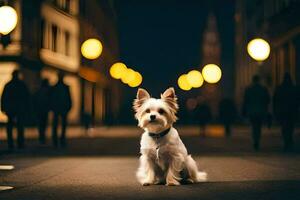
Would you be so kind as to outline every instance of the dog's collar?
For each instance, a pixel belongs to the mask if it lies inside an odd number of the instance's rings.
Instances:
[[[148,132],[148,135],[153,138],[158,139],[163,137],[168,134],[171,128],[169,128],[159,133],[154,133]]]

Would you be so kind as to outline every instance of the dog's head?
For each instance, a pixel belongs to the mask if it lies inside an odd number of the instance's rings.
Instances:
[[[174,88],[169,88],[162,94],[160,99],[151,98],[148,92],[144,89],[138,88],[136,99],[134,101],[133,106],[135,113],[135,118],[139,121],[138,125],[142,128],[149,131],[149,132],[158,133],[172,126],[172,125],[177,119],[176,114],[178,109],[177,98],[175,94]]]

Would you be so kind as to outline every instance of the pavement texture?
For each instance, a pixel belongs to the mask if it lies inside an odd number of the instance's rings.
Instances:
[[[0,191],[0,199],[6,200],[15,199],[21,200],[56,199],[134,199],[242,199],[300,199],[300,155],[299,151],[300,141],[299,134],[295,137],[296,147],[293,153],[282,153],[281,149],[282,143],[279,134],[263,136],[262,141],[262,148],[260,152],[253,152],[251,144],[250,135],[236,135],[232,138],[212,137],[201,138],[195,134],[186,134],[182,138],[189,151],[196,160],[200,169],[208,172],[208,181],[203,183],[177,186],[169,186],[159,185],[143,187],[136,181],[135,174],[138,165],[139,137],[135,136],[109,137],[104,135],[97,137],[83,134],[79,137],[74,137],[69,140],[67,148],[54,148],[49,144],[40,146],[34,138],[27,140],[26,149],[12,152],[1,151],[0,164],[14,165],[14,170],[0,170],[0,185],[14,187],[13,189]],[[139,133],[139,129],[122,127],[124,128],[109,129],[110,134],[121,131],[125,133],[134,130]],[[1,143],[0,148],[4,149],[5,145]]]

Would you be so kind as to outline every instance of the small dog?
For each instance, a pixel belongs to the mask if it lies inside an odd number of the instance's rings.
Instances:
[[[177,131],[173,126],[173,124],[177,119],[176,114],[178,109],[177,98],[173,88],[169,88],[162,94],[160,99],[151,98],[149,94],[145,89],[138,89],[136,98],[133,103],[133,107],[135,112],[135,117],[138,121],[138,125],[145,130],[141,138],[140,145],[140,152],[141,154],[139,167],[136,174],[138,181],[145,186],[155,184],[160,184],[164,183],[167,185],[180,185],[181,182],[196,183],[206,181],[207,173],[198,171],[196,163],[190,155],[188,155],[187,150],[180,138]]]

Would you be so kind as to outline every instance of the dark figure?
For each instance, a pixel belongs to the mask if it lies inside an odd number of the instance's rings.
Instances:
[[[289,151],[293,149],[293,134],[295,126],[295,122],[297,117],[299,103],[297,97],[297,91],[291,79],[290,74],[286,73],[283,80],[282,84],[277,87],[274,94],[273,101],[273,110],[276,118],[279,122],[281,126],[281,130],[284,143],[284,151]]]
[[[92,118],[91,114],[90,114],[86,112],[84,112],[82,116],[82,122],[86,133],[87,135],[88,131],[91,126]]]
[[[17,138],[17,144],[18,148],[24,148],[24,122],[27,114],[29,110],[30,93],[27,87],[23,81],[19,79],[19,71],[15,70],[12,74],[12,80],[7,83],[4,88],[2,96],[1,107],[2,111],[7,115],[8,121],[6,125],[7,129],[7,140],[9,149],[14,149],[13,134],[13,127],[16,123],[18,133]]]
[[[48,119],[48,114],[50,110],[50,93],[51,87],[50,87],[48,79],[43,79],[45,80],[42,80],[41,86],[34,96],[34,105],[37,117],[38,128],[39,134],[39,140],[40,144],[45,144],[46,140],[45,138]]]
[[[206,103],[201,103],[203,104],[198,104],[198,106],[196,108],[196,117],[200,126],[202,133],[200,131],[200,136],[201,134],[204,138],[206,135],[206,125],[211,121],[212,117],[211,110],[208,104]]]
[[[235,104],[233,100],[228,98],[223,98],[225,99],[222,99],[219,105],[219,117],[225,128],[225,133],[226,137],[230,137],[231,135],[231,126],[235,119],[236,119],[237,111]]]
[[[266,88],[260,84],[260,80],[259,76],[255,75],[252,80],[254,82],[250,86],[246,88],[245,94],[244,97],[243,110],[243,114],[249,118],[251,122],[252,128],[252,130],[253,146],[255,150],[259,150],[260,144],[261,130],[263,122],[266,118],[268,115],[268,106],[270,102],[270,97],[267,88]]]
[[[57,136],[57,132],[59,117],[61,120],[61,127],[62,127],[60,140],[61,146],[65,147],[66,143],[66,135],[67,119],[67,115],[70,110],[72,106],[72,103],[70,93],[69,86],[64,83],[63,81],[64,75],[60,73],[58,78],[58,82],[54,85],[51,91],[51,109],[54,113],[52,131],[52,138],[53,144],[55,147],[58,145]]]

